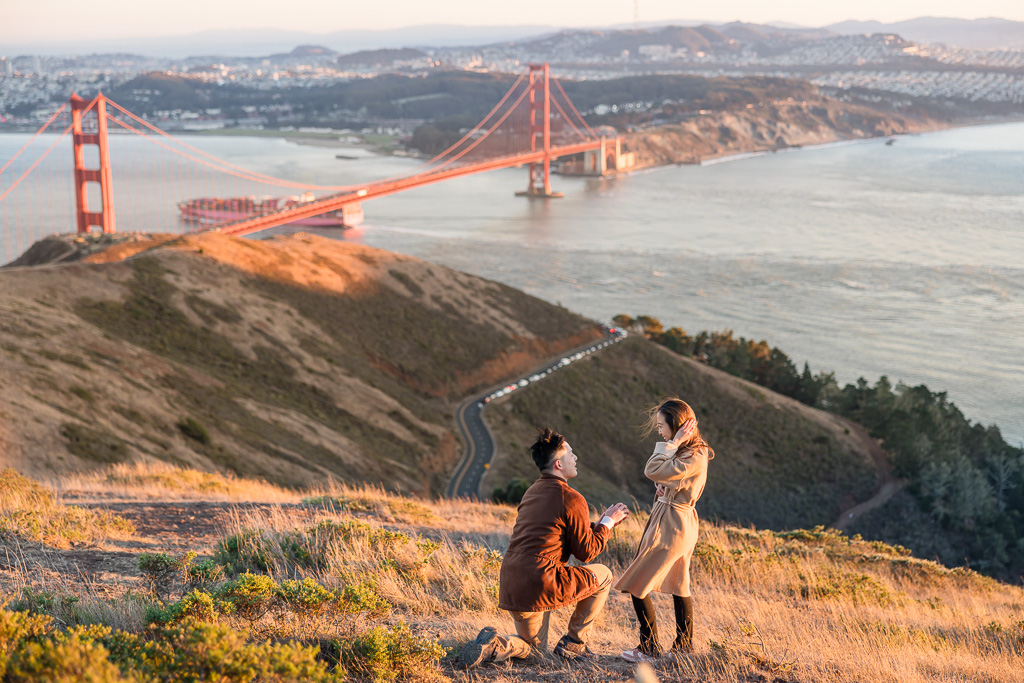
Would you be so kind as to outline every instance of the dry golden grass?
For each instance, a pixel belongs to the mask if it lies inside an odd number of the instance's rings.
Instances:
[[[704,523],[694,565],[697,652],[655,664],[659,676],[685,680],[902,681],[980,680],[1018,682],[1024,666],[1024,591],[966,570],[952,569],[907,555],[908,551],[822,529],[780,533]],[[415,504],[434,511],[437,520],[401,523],[384,513],[385,524],[371,511],[394,505],[397,497],[370,489],[346,489],[349,499],[362,501],[355,511],[325,509],[321,520],[368,525],[360,540],[320,544],[325,562],[308,574],[328,583],[342,576],[372,583],[400,614],[422,631],[448,633],[445,644],[456,648],[487,623],[512,632],[512,622],[494,606],[497,572],[489,570],[465,548],[504,550],[515,514],[510,507],[449,501]],[[631,605],[624,596],[613,594],[594,648],[613,655],[636,644]],[[647,517],[641,512],[619,527],[602,559],[619,572],[629,560]],[[309,534],[307,529],[296,530],[282,514],[239,516],[234,533],[256,530],[267,538]],[[620,679],[630,675],[630,667],[611,658],[583,677]],[[668,596],[655,596],[666,643],[675,633]],[[419,535],[439,539],[440,546],[426,557],[415,552],[415,538]],[[372,538],[374,530],[402,531],[409,538],[389,545]],[[269,570],[280,576],[306,573],[281,556]],[[501,675],[512,680],[540,676],[537,666],[522,665]],[[553,638],[566,626],[569,610],[559,610],[553,621]],[[562,666],[551,659],[540,668]]]
[[[303,495],[296,491],[259,480],[242,478],[231,474],[212,473],[188,468],[182,468],[162,462],[147,462],[143,463],[118,464],[85,473],[73,473],[54,479],[50,487],[66,496],[84,499],[95,498],[105,500],[152,500],[290,503],[299,502]]]
[[[902,682],[983,681],[1020,683],[1024,669],[1024,590],[965,571],[910,557],[905,550],[820,528],[783,533],[703,523],[694,563],[695,653],[658,660],[652,670],[662,680],[711,681]],[[179,474],[163,471],[173,481],[194,481],[200,497],[223,485],[225,500],[281,500],[268,509],[237,509],[228,522],[221,543],[195,551],[228,567],[228,576],[246,569],[270,575],[276,581],[311,578],[332,592],[349,588],[363,600],[382,598],[390,607],[386,614],[369,611],[360,616],[363,625],[406,622],[417,636],[436,638],[455,651],[487,624],[512,633],[512,620],[496,607],[498,567],[516,516],[514,508],[473,502],[410,499],[372,487],[329,486],[299,493],[216,475]],[[590,647],[603,656],[594,664],[572,665],[548,655],[536,661],[485,667],[468,675],[443,662],[439,672],[457,680],[519,681],[526,680],[592,681],[633,679],[637,670],[616,656],[636,644],[635,622],[627,595],[613,593]],[[146,470],[120,470],[120,476],[93,478],[89,490],[96,495],[159,495],[163,479]],[[83,594],[77,621],[138,628],[142,612],[138,604],[119,606]],[[601,560],[618,572],[629,562],[647,516],[640,510],[618,528]],[[670,599],[660,594],[654,597],[666,646],[674,635]],[[571,610],[562,609],[552,616],[552,640],[563,633]],[[74,593],[74,585],[50,591]],[[250,633],[261,632],[257,624],[249,623]]]
[[[48,545],[57,548],[94,544],[105,539],[127,539],[134,533],[134,527],[124,519],[103,510],[93,510],[62,504],[53,493],[36,482],[24,477],[9,467],[0,472],[0,542],[7,535]]]

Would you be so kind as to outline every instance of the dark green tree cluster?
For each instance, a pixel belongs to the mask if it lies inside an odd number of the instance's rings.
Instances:
[[[975,569],[1004,578],[1019,580],[1024,571],[1024,449],[1006,444],[998,428],[970,422],[943,392],[932,392],[925,386],[894,385],[884,375],[873,386],[864,378],[840,387],[832,372],[812,374],[806,362],[801,373],[785,353],[765,342],[733,337],[732,331],[714,332],[703,331],[691,336],[679,327],[665,329],[658,319],[648,316],[616,315],[614,324],[632,329],[667,348],[820,409],[846,417],[864,426],[884,446],[895,474],[907,482],[908,489],[929,522],[950,538],[948,543],[933,546],[946,564],[967,563]],[[904,535],[888,526],[897,543],[915,537],[916,530],[907,528]]]
[[[834,373],[819,373],[813,376],[806,362],[802,371],[797,370],[793,362],[780,348],[770,346],[765,340],[756,341],[734,336],[731,330],[716,332],[702,331],[691,337],[680,327],[672,327],[666,330],[658,319],[644,315],[633,318],[627,315],[618,315],[612,321],[619,326],[637,329],[647,338],[680,354],[692,357],[714,367],[810,405],[815,405],[822,388],[835,384]]]
[[[872,387],[864,378],[840,388],[834,383],[825,388],[818,397],[817,406],[851,419],[865,426],[873,437],[881,440],[896,474],[905,480],[921,508],[950,538],[954,547],[959,549],[958,556],[949,551],[941,560],[947,563],[961,563],[966,560],[973,568],[1001,577],[1019,580],[1024,572],[1024,449],[1007,445],[996,425],[985,426],[969,421],[944,392],[933,392],[923,385],[892,384],[884,375]]]
[[[497,503],[502,503],[516,505],[520,503],[527,489],[531,486],[531,482],[521,478],[514,478],[507,483],[504,487],[498,486],[494,488],[492,495],[492,500]]]

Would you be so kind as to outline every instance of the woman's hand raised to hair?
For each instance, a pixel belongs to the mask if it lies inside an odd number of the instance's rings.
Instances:
[[[693,432],[696,428],[697,422],[693,418],[683,423],[672,439],[667,444],[669,448],[678,449],[679,446],[688,441]]]

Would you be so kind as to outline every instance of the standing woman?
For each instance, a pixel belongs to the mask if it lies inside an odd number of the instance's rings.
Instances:
[[[639,625],[640,645],[621,654],[629,662],[646,661],[660,656],[656,617],[650,593],[654,591],[672,593],[677,631],[672,650],[692,651],[693,621],[689,569],[698,534],[698,517],[694,506],[702,493],[706,482],[708,461],[714,458],[714,452],[700,434],[694,412],[688,404],[677,398],[668,398],[651,410],[649,431],[657,431],[664,441],[657,444],[645,467],[645,475],[656,483],[656,498],[635,557],[614,588],[631,594]]]

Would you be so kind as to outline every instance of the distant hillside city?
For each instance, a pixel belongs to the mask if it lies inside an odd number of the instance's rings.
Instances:
[[[946,42],[913,41],[878,24],[849,22],[824,29],[783,28],[742,23],[601,30],[565,30],[488,45],[389,47],[349,52],[316,45],[302,45],[288,52],[249,57],[209,55],[173,59],[132,54],[94,54],[74,56],[24,55],[0,58],[0,129],[35,128],[74,92],[86,97],[102,90],[169,130],[281,127],[389,126],[395,133],[410,132],[423,121],[437,118],[435,106],[452,92],[410,94],[367,91],[368,98],[386,97],[389,111],[324,103],[323,95],[345,85],[385,78],[413,79],[457,72],[516,74],[530,62],[550,62],[555,76],[572,81],[606,81],[639,76],[765,77],[807,80],[823,95],[842,101],[884,102],[889,112],[926,105],[952,116],[976,117],[1015,115],[1024,111],[1024,39],[1024,24],[990,19],[988,23],[923,20],[896,25],[909,35],[933,37]],[[622,113],[636,114],[659,109],[668,100],[611,86],[582,113],[588,117]],[[210,89],[223,90],[232,105],[218,104]],[[967,47],[952,44],[958,25]]]

